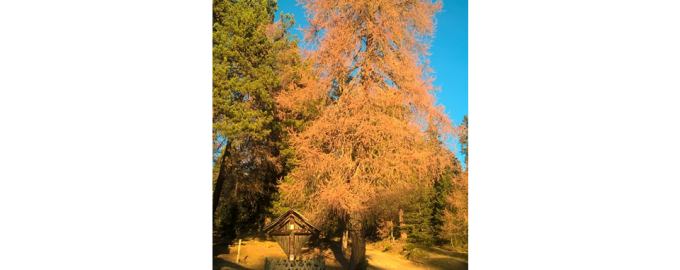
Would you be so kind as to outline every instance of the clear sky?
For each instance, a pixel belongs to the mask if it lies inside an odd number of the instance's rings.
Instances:
[[[468,114],[468,0],[445,0],[443,7],[443,11],[437,14],[437,27],[430,51],[430,64],[434,71],[435,80],[434,85],[440,87],[441,91],[437,93],[438,103],[444,104],[446,114],[458,125],[465,114]],[[293,32],[302,40],[302,33],[296,29],[308,26],[303,7],[294,0],[279,0],[278,4],[277,19],[280,12],[293,14],[296,22]],[[459,157],[460,146],[458,145],[456,151]]]

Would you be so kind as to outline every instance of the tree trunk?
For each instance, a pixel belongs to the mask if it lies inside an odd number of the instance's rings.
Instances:
[[[352,241],[352,245],[351,250],[352,250],[349,262],[349,270],[357,270],[360,263],[365,257],[366,252],[365,233],[362,226],[359,226],[359,228],[354,228],[351,232]]]
[[[219,206],[219,201],[221,194],[222,188],[224,183],[224,179],[227,178],[228,172],[227,173],[228,168],[227,161],[230,154],[229,149],[231,145],[229,141],[223,150],[224,152],[220,160],[220,168],[216,182],[213,195],[213,216],[215,215],[218,204]]]
[[[394,225],[392,220],[389,221],[390,233],[390,243],[394,243]]]
[[[401,208],[399,211],[399,223],[401,235],[401,238],[402,240],[407,239],[407,234],[405,230],[405,223],[403,217],[403,211]]]
[[[366,234],[365,229],[363,225],[363,220],[361,215],[349,215],[349,232],[352,242],[350,259],[348,264],[349,270],[353,270],[364,269],[368,265],[361,265],[363,260],[365,259],[366,249]]]
[[[236,198],[237,196],[238,186],[238,182],[236,181],[234,181],[235,190],[234,191],[234,196],[232,197]]]
[[[346,228],[343,232],[342,237],[342,251],[348,250],[347,249],[348,236],[349,232]]]

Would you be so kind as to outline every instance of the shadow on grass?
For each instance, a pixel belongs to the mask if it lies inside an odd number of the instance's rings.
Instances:
[[[226,244],[219,244],[217,245],[213,245],[213,256],[216,256],[222,254],[230,254],[230,250],[228,245]]]
[[[249,268],[246,268],[238,264],[222,259],[223,258],[214,257],[213,260],[213,269],[222,269],[223,267],[227,267],[228,269],[245,270],[249,270]]]
[[[460,253],[452,251],[445,250],[437,247],[422,247],[420,248],[430,253],[433,253],[441,255],[448,256],[460,259],[467,261],[468,259],[468,254],[466,253]]]
[[[427,266],[427,269],[440,270],[468,270],[468,263],[452,258],[430,258],[425,261],[424,265]]]

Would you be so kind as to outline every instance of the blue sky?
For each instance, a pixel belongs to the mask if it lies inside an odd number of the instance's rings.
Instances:
[[[455,123],[459,124],[465,114],[468,114],[468,0],[448,0],[444,2],[443,11],[437,14],[437,27],[430,51],[430,64],[434,71],[435,80],[434,85],[440,87],[441,91],[437,93],[438,102],[444,105],[445,111]],[[279,0],[278,4],[277,19],[280,12],[293,14],[296,21],[293,32],[302,40],[302,33],[296,29],[308,26],[303,7],[294,0]],[[460,150],[459,144],[455,152]]]

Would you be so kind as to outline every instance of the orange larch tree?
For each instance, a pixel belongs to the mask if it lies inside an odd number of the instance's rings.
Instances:
[[[320,223],[330,215],[346,218],[349,225],[352,249],[349,267],[354,270],[364,257],[366,229],[383,216],[385,202],[393,202],[393,207],[398,209],[404,194],[430,185],[435,178],[440,176],[451,160],[441,142],[448,140],[453,132],[451,122],[441,106],[436,106],[435,91],[427,58],[429,45],[435,29],[435,14],[442,8],[442,3],[423,0],[351,0],[345,1],[323,0],[298,0],[306,8],[310,26],[305,31],[305,39],[312,48],[304,54],[311,62],[315,80],[290,93],[277,96],[277,101],[282,110],[289,108],[303,108],[305,103],[318,105],[323,109],[302,131],[291,131],[290,144],[295,151],[296,165],[280,186],[287,201]]]
[[[453,186],[451,193],[446,197],[447,206],[444,210],[443,221],[439,237],[449,240],[452,248],[459,248],[466,252],[467,252],[468,242],[468,172],[465,171],[451,179]]]

